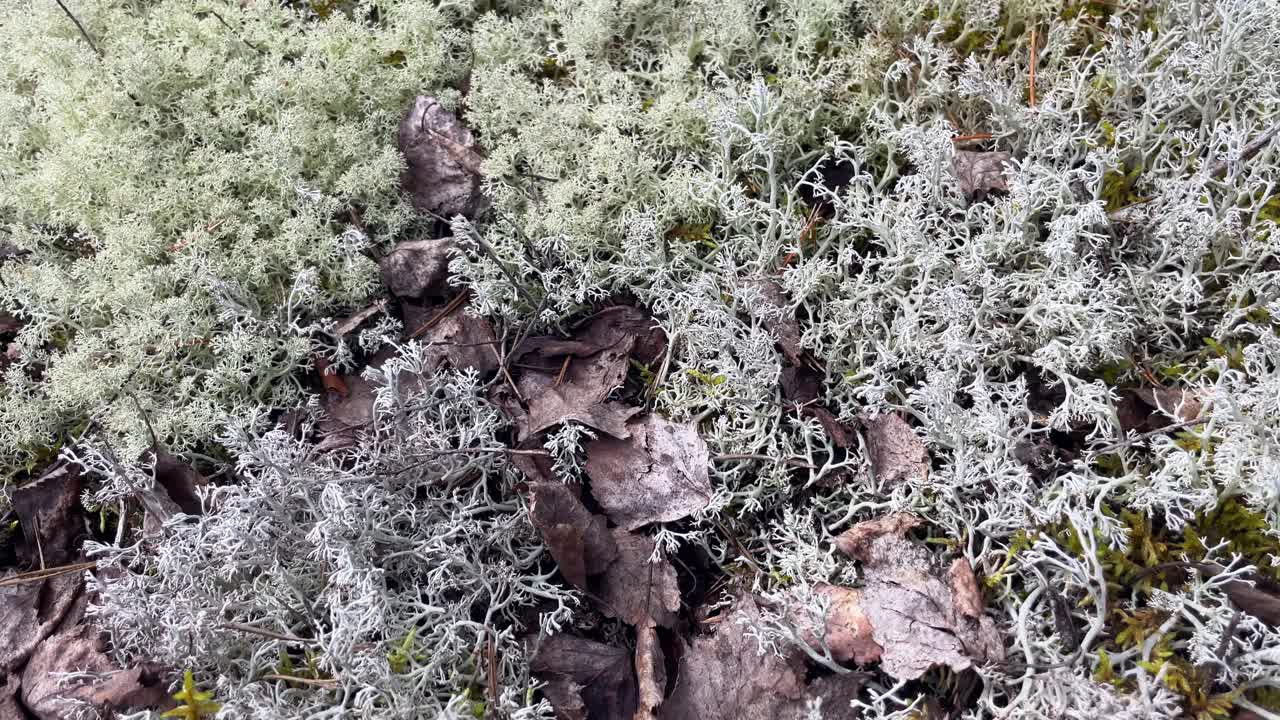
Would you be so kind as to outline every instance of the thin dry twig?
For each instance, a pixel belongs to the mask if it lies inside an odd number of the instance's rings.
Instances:
[[[383,299],[352,315],[335,326],[334,330],[334,334],[338,336],[344,336],[353,331],[370,318],[384,310],[388,302],[386,298]]]
[[[490,717],[498,718],[499,698],[498,667],[495,635],[492,629],[486,627],[486,647],[485,651],[487,670],[487,683],[489,694]]]
[[[1036,105],[1036,73],[1038,56],[1037,39],[1038,41],[1036,28],[1032,28],[1030,32],[1030,52],[1029,75],[1029,105],[1034,108]]]
[[[1243,148],[1239,162],[1244,163],[1254,158],[1280,133],[1280,125],[1277,125]],[[1211,177],[1218,178],[1226,174],[1229,166],[1225,159],[1214,164],[1210,173]]]

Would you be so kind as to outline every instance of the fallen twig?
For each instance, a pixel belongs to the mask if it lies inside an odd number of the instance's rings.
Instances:
[[[291,643],[300,644],[314,644],[315,640],[310,640],[241,623],[224,623],[217,626],[220,629],[238,631]]]
[[[771,462],[776,460],[770,456],[759,454],[740,453],[736,454],[725,454],[714,456],[710,459],[717,462],[723,462],[747,460],[751,460]],[[807,469],[816,469],[816,466],[806,462],[799,458],[784,458],[783,461],[791,465]]]
[[[62,0],[54,0],[72,22],[73,22],[85,41],[100,58],[103,57],[103,53],[97,46],[82,24],[63,2]]]
[[[1244,148],[1241,154],[1240,163],[1247,162],[1259,154],[1280,132],[1280,125],[1276,125]],[[1210,176],[1214,178],[1219,178],[1227,173],[1228,167],[1228,160],[1221,160],[1211,167]]]
[[[1030,30],[1030,52],[1029,75],[1029,104],[1033,109],[1036,105],[1036,73],[1038,56],[1037,39],[1037,33],[1035,27]]]

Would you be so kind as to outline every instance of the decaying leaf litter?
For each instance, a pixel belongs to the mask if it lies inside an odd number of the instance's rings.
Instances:
[[[926,520],[904,511],[858,523],[827,541],[857,567],[859,580],[853,585],[813,584],[826,609],[819,623],[794,618],[802,646],[767,647],[756,630],[773,607],[749,581],[733,580],[714,596],[679,558],[669,557],[650,535],[661,524],[697,523],[716,497],[708,472],[712,459],[695,423],[662,417],[626,387],[632,367],[657,365],[671,342],[644,309],[619,301],[604,304],[565,334],[500,336],[486,320],[469,313],[467,292],[449,284],[448,262],[460,249],[452,237],[403,241],[378,262],[389,296],[339,322],[336,335],[345,336],[382,312],[402,317],[405,339],[420,342],[424,371],[467,370],[491,379],[490,399],[511,422],[510,446],[498,449],[523,476],[527,514],[561,576],[596,612],[629,628],[625,641],[571,630],[529,639],[543,693],[563,720],[646,718],[805,718],[818,706],[827,718],[857,718],[854,703],[866,674],[879,672],[897,681],[915,681],[939,666],[959,674],[977,665],[1004,663],[1002,632],[985,613],[981,584],[963,555],[946,560],[910,535],[925,528]],[[84,578],[76,571],[46,577],[10,571],[0,581],[0,717],[59,717],[69,698],[108,711],[174,705],[159,683],[162,668],[116,668],[103,653],[102,638],[84,616]],[[779,381],[780,396],[793,412],[816,420],[838,452],[860,451],[867,471],[883,487],[928,480],[930,455],[906,419],[896,414],[844,419],[820,402],[826,371],[803,351],[803,332],[776,280],[754,281],[752,313],[770,330],[785,361]],[[404,184],[420,211],[473,216],[486,205],[478,185],[479,152],[469,130],[432,98],[418,98],[399,129],[407,166]],[[36,570],[85,560],[77,549],[83,524],[76,507],[81,485],[76,468],[57,463],[14,496],[23,536],[19,560]],[[323,395],[314,435],[318,452],[342,452],[359,445],[377,399],[377,388],[360,372],[338,374],[317,358],[317,383]],[[152,452],[153,483],[135,498],[152,533],[181,513],[199,514],[204,478],[193,467],[157,448]],[[1203,409],[1202,400],[1175,389],[1134,388],[1131,426],[1142,429],[1193,420]],[[958,152],[952,167],[971,202],[1006,189],[1001,170],[1010,154]],[[589,430],[582,482],[557,476],[543,447],[549,433],[570,422]],[[1266,619],[1278,603],[1270,587],[1238,585],[1239,603]],[[106,679],[51,686],[52,673],[90,669]],[[366,359],[375,368],[390,357],[385,352]],[[817,654],[831,659],[836,667],[812,662]],[[1028,457],[1053,456],[1052,448]]]

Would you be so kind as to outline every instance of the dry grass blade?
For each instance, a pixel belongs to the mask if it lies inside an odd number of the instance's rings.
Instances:
[[[465,290],[450,301],[439,313],[429,320],[408,336],[411,339],[416,339],[437,325],[444,319],[459,308],[465,302],[469,295],[469,291]]]
[[[90,561],[63,566],[21,573],[0,580],[0,588],[20,585],[33,582],[37,582],[67,574],[95,568],[98,563]]]
[[[320,688],[330,689],[339,687],[339,679],[335,678],[318,679],[279,674],[263,674],[262,679],[267,680],[282,681]]]

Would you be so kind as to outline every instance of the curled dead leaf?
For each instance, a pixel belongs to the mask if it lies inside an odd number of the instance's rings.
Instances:
[[[627,421],[643,409],[608,400],[611,393],[622,383],[626,373],[627,352],[620,349],[609,349],[588,357],[571,359],[563,374],[526,370],[516,384],[526,401],[527,410],[516,411],[517,439],[524,440],[552,427],[571,421],[576,422],[614,437],[625,438],[631,434]]]
[[[32,568],[47,567],[64,564],[75,553],[75,546],[84,529],[80,514],[80,497],[82,481],[77,465],[60,460],[50,466],[36,479],[17,488],[12,495],[12,507],[18,518],[24,539],[18,550],[18,556]]]
[[[761,623],[760,609],[752,597],[741,597],[716,625],[710,636],[695,637],[682,653],[680,668],[673,690],[661,707],[660,716],[664,720],[773,720],[784,716],[789,706],[803,698],[805,693],[805,666],[797,651],[785,651],[782,655],[762,650],[750,627]]]
[[[603,573],[618,556],[618,547],[609,531],[604,517],[590,513],[572,489],[559,481],[530,482],[530,517],[533,524],[540,532],[549,551],[567,580],[580,590],[587,590],[587,576]]]
[[[878,416],[863,421],[867,451],[877,480],[890,487],[909,479],[927,477],[930,466],[928,452],[911,426],[896,413],[884,413]]]
[[[872,625],[862,608],[862,592],[856,589],[822,583],[814,588],[816,593],[827,597],[829,603],[826,615],[824,640],[834,659],[840,662],[852,661],[858,664],[866,664],[877,661],[881,656],[883,649],[874,641]],[[819,644],[817,637],[804,637],[805,641],[815,647]]]
[[[836,537],[835,542],[838,549],[846,555],[863,562],[870,562],[872,558],[872,542],[884,536],[901,536],[923,524],[923,520],[914,514],[905,512],[896,512],[871,520],[858,523],[848,530]]]
[[[625,439],[602,437],[586,445],[586,471],[591,480],[591,492],[613,521],[626,529],[634,529],[650,523],[675,521],[710,505],[712,491],[708,469],[710,459],[706,445],[693,425],[673,423],[655,414],[648,414],[627,424],[631,436]]]
[[[665,344],[665,334],[658,338],[650,338],[656,327],[654,322],[644,311],[630,305],[614,305],[601,310],[585,320],[569,339],[552,336],[540,336],[526,339],[512,354],[514,360],[545,364],[547,370],[553,370],[564,355],[582,358],[607,350],[616,350],[630,354],[641,337],[648,344]],[[660,348],[645,347],[646,354],[651,354]]]
[[[32,653],[44,639],[53,633],[81,594],[82,577],[78,572],[36,582],[31,582],[8,587],[0,587],[0,674],[20,671]]]
[[[123,711],[170,707],[174,704],[157,674],[141,667],[121,669],[105,655],[105,641],[97,629],[89,625],[82,625],[47,638],[32,655],[22,675],[22,699],[24,707],[39,720],[61,720],[68,716],[68,703],[77,702],[96,709],[99,713],[110,716]],[[80,673],[75,680],[63,681],[58,675],[71,672]]]
[[[543,640],[532,662],[532,670],[551,684],[544,692],[552,703],[558,717],[567,720],[580,718],[622,720],[633,717],[638,706],[638,688],[631,654],[628,650],[565,634],[559,634]]]
[[[952,167],[963,195],[969,202],[982,201],[989,193],[1007,191],[1007,182],[1004,175],[1004,165],[1012,160],[1012,155],[1008,152],[984,152],[957,150],[953,156]]]
[[[972,566],[967,558],[961,557],[954,560],[947,573],[947,582],[952,594],[953,604],[957,612],[965,616],[976,619],[982,617],[984,612],[984,601],[975,576]]]
[[[197,493],[197,488],[205,486],[208,482],[193,466],[171,453],[162,451],[155,453],[154,476],[157,485],[166,492],[169,497],[183,513],[190,515],[198,515],[202,513],[202,504]]]
[[[402,183],[411,196],[412,203],[418,210],[448,217],[456,215],[472,216],[485,204],[480,189],[480,165],[482,158],[477,152],[474,138],[453,113],[447,110],[434,98],[418,96],[400,124],[398,137],[399,147],[406,160],[406,169]]]
[[[26,715],[20,706],[18,700],[21,687],[20,675],[14,674],[5,675],[0,673],[0,720],[26,720]]]
[[[897,513],[857,525],[835,540],[840,550],[862,561],[865,583],[857,603],[871,626],[873,640],[882,648],[881,665],[884,672],[900,680],[916,679],[936,665],[945,664],[957,672],[988,661],[1001,662],[1004,658],[1003,642],[992,620],[983,611],[978,585],[967,562],[955,563],[944,573],[928,550],[905,535],[922,521],[910,513]]]
[[[460,370],[469,368],[484,376],[498,369],[497,340],[491,324],[484,318],[467,315],[468,304],[459,296],[447,303],[403,304],[405,328],[422,344],[424,365],[428,368],[437,369],[447,366]]]
[[[456,251],[456,244],[452,237],[439,239],[411,240],[398,243],[392,251],[378,261],[379,268],[384,284],[397,297],[418,298],[428,293],[441,294],[447,289],[448,269],[449,263]]]
[[[638,627],[654,624],[664,627],[673,627],[680,604],[680,594],[676,573],[669,561],[662,559],[657,562],[650,562],[656,543],[647,537],[614,527],[611,531],[617,550],[617,557],[608,567],[602,577],[599,591],[600,611],[608,617],[618,619]]]

